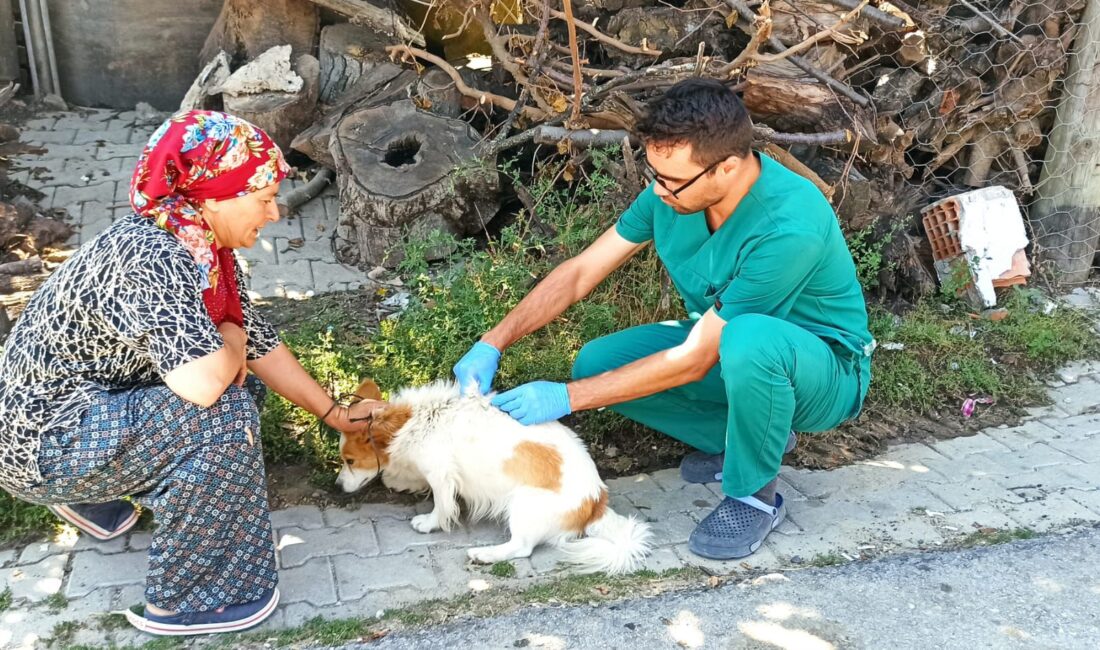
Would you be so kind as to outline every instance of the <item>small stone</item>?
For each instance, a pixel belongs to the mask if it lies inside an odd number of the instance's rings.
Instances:
[[[55,94],[48,94],[42,98],[41,103],[43,106],[51,110],[60,111],[67,111],[69,107],[63,98]]]
[[[160,116],[159,112],[151,105],[145,102],[140,102],[136,104],[135,109],[136,116],[139,121],[146,122],[158,120]]]
[[[312,498],[320,498],[323,494],[319,491],[314,491],[311,495]]]
[[[795,555],[790,558],[790,562],[793,564],[797,564],[799,565],[804,563],[804,559],[800,556],[799,555]]]
[[[1073,384],[1078,382],[1078,376],[1071,372],[1065,370],[1061,370],[1056,373],[1059,379],[1067,384]]]

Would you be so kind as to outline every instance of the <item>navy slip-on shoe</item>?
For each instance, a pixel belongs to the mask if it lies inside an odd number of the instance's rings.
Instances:
[[[169,616],[159,616],[146,612],[137,612],[128,609],[123,612],[131,625],[137,629],[153,635],[164,636],[179,636],[236,632],[256,626],[268,618],[276,609],[280,596],[279,592],[277,588],[267,591],[260,599],[248,603],[226,606],[219,609],[205,612],[181,613]]]
[[[689,483],[703,483],[720,482],[722,478],[722,470],[724,459],[724,453],[714,454],[706,454],[700,451],[695,451],[685,456],[682,460],[680,467],[682,480]],[[797,445],[797,434],[791,431],[783,454],[789,453]]]
[[[84,533],[99,541],[109,541],[129,531],[137,523],[139,513],[129,501],[117,500],[106,503],[71,504],[46,506],[48,509],[61,519],[74,526]]]

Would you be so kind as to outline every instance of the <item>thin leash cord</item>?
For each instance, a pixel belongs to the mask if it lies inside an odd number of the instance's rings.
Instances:
[[[373,421],[373,414],[370,414],[365,417],[359,418],[348,418],[352,422],[367,422],[367,433],[368,441],[375,454],[376,460],[376,474],[381,474],[380,454],[372,433]],[[344,404],[339,400],[333,399],[333,405],[325,415],[317,420],[318,424],[318,433],[323,437],[325,428],[333,429],[324,423],[324,418],[328,416],[332,409],[338,406],[349,409],[352,404],[362,401],[364,398],[353,394],[352,398],[359,398],[350,404]]]
[[[367,421],[367,433],[368,441],[374,451],[376,459],[376,475],[381,473],[380,459],[380,455],[374,439],[372,431],[373,423],[373,414],[372,414],[362,418],[349,418],[350,421],[355,422]]]

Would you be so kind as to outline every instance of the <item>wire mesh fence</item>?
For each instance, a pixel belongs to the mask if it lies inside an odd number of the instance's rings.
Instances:
[[[1012,190],[1025,211],[1032,241],[1031,256],[1045,281],[1079,285],[1097,270],[1095,257],[1100,236],[1100,11],[1100,3],[1077,0],[994,0],[985,2],[959,2],[941,14],[929,31],[929,57],[913,66],[898,65],[898,81],[883,77],[882,84],[906,89],[890,98],[899,109],[895,116],[901,127],[914,133],[908,159],[916,167],[908,180],[931,198],[999,184]]]
[[[477,89],[468,92],[481,108],[497,109],[485,137],[512,144],[544,125],[535,142],[564,138],[574,145],[592,134],[581,129],[629,130],[645,102],[679,80],[693,76],[716,77],[740,92],[756,124],[761,147],[815,182],[831,198],[848,233],[877,240],[893,269],[882,276],[887,289],[913,288],[922,294],[936,285],[927,263],[932,256],[920,219],[921,210],[938,200],[979,188],[1002,186],[1011,191],[1027,219],[1033,279],[1077,285],[1095,274],[1100,221],[1100,29],[1100,0],[594,0],[585,3],[558,0],[397,0],[421,7],[415,23],[428,37],[428,46],[454,62],[476,50],[492,55],[496,82],[511,77],[519,102]],[[405,47],[401,53],[424,60],[423,52]],[[617,143],[619,135],[597,141]]]

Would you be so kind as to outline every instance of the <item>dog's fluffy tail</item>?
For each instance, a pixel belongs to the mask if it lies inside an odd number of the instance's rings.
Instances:
[[[583,573],[604,572],[608,574],[630,573],[641,569],[645,557],[650,551],[651,532],[649,526],[633,516],[625,517],[607,508],[601,518],[588,524],[585,530],[586,537],[558,542],[558,546],[566,556],[566,561],[574,565]]]

